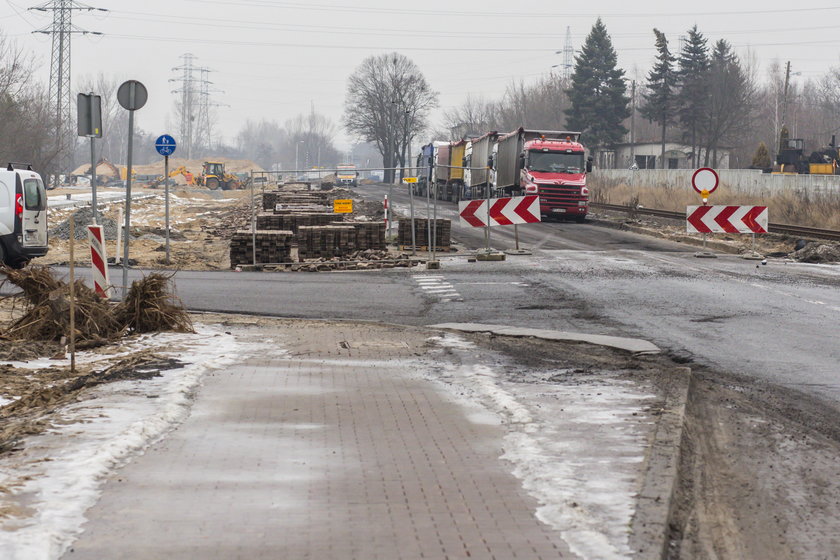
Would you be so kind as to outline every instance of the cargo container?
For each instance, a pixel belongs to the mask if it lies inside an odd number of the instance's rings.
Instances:
[[[498,132],[492,131],[473,139],[469,142],[465,151],[464,196],[461,198],[470,199],[481,198],[487,195],[486,190],[490,183],[490,175],[489,170],[491,166],[490,155],[498,137]]]

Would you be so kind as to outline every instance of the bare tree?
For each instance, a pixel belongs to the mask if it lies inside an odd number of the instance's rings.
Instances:
[[[55,120],[50,110],[45,88],[31,80],[31,70],[36,62],[12,41],[0,32],[0,137],[3,141],[0,145],[0,159],[4,162],[14,161],[32,163],[35,169],[48,176],[56,171],[60,147],[55,137]]]
[[[438,94],[431,90],[425,78],[413,61],[398,53],[367,57],[351,76],[348,83],[343,124],[348,131],[375,145],[382,155],[385,167],[390,168],[405,164],[405,156],[412,139],[426,129],[429,110],[437,106]],[[395,176],[392,170],[386,170],[385,181],[392,182]]]
[[[497,105],[479,96],[468,95],[465,101],[459,106],[445,110],[443,114],[443,120],[446,130],[438,132],[436,136],[443,138],[458,139],[463,138],[471,134],[481,134],[495,128],[497,120]]]
[[[742,131],[748,128],[753,118],[756,89],[754,83],[742,66],[738,58],[732,51],[728,42],[720,39],[715,45],[710,61],[708,72],[707,97],[707,113],[705,118],[700,124],[705,147],[704,165],[717,166],[717,152],[722,142],[734,138]]]

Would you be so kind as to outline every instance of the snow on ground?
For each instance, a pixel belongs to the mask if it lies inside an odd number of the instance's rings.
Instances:
[[[0,556],[5,560],[46,560],[60,557],[80,532],[86,510],[98,500],[104,478],[110,471],[161,438],[189,416],[194,392],[205,372],[232,364],[241,353],[261,351],[260,345],[244,345],[219,328],[197,326],[197,335],[161,334],[144,337],[134,345],[155,349],[159,355],[178,359],[185,364],[182,368],[160,372],[162,376],[148,380],[119,382],[97,387],[87,400],[66,407],[50,430],[26,441],[25,451],[0,460],[0,485],[10,489],[16,499],[25,509],[16,516],[0,520]],[[83,353],[79,359],[94,361],[96,356]]]
[[[462,365],[443,364],[442,371],[428,372],[428,377],[439,382],[452,397],[473,409],[477,404],[496,415],[509,430],[504,442],[504,459],[512,464],[513,474],[522,481],[524,488],[541,503],[537,513],[540,520],[560,531],[572,551],[583,558],[606,560],[632,558],[632,552],[629,546],[629,528],[635,508],[638,470],[644,459],[647,432],[652,421],[644,410],[655,396],[640,391],[624,380],[596,377],[572,385],[555,382],[543,383],[516,383],[504,380],[498,371],[485,365],[476,365],[474,359],[464,359]],[[479,350],[467,340],[447,333],[429,340],[440,347],[469,355]],[[546,373],[546,379],[562,371]]]

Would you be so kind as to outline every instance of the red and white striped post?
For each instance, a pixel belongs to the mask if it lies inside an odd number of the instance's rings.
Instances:
[[[109,270],[106,255],[106,250],[104,240],[104,229],[102,225],[88,225],[88,239],[90,244],[93,282],[96,293],[106,299],[110,298],[113,289],[110,283]]]

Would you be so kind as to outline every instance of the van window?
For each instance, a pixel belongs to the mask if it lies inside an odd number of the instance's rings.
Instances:
[[[46,198],[44,188],[40,180],[38,179],[28,179],[24,180],[24,190],[25,210],[46,210]]]

